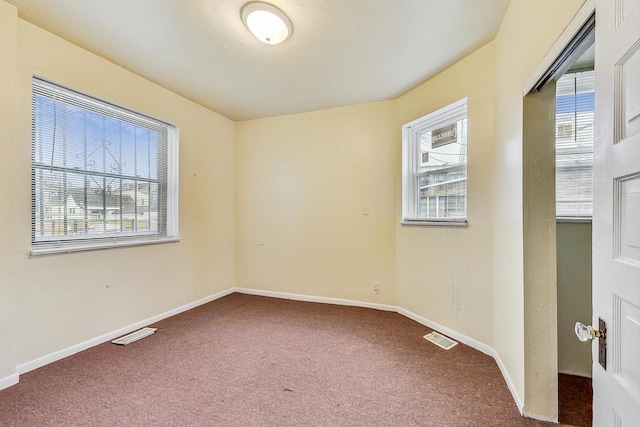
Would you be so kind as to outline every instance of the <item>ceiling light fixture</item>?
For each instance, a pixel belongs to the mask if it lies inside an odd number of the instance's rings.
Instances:
[[[294,30],[291,21],[285,13],[274,5],[265,2],[257,1],[255,2],[250,2],[244,5],[241,10],[241,14],[242,20],[245,25],[254,35],[257,38],[264,43],[273,45],[281,43],[289,38]]]

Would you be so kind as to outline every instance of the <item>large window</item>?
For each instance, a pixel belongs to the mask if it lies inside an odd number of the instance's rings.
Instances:
[[[403,224],[465,224],[467,215],[467,100],[464,99],[418,119],[403,126]]]
[[[32,90],[32,253],[36,254],[160,242],[177,239],[177,130],[174,126],[84,95],[34,77]]]
[[[594,71],[567,73],[557,81],[556,88],[556,215],[560,218],[590,218],[592,214],[592,197],[593,179],[592,175],[594,138],[594,103],[595,99],[594,84]]]

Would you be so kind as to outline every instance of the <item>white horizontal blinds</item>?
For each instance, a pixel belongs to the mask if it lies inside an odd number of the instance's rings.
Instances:
[[[32,249],[84,245],[106,240],[115,242],[128,239],[154,239],[167,234],[167,197],[169,125],[38,79],[34,79],[32,97],[33,106],[32,141]]]
[[[557,81],[556,90],[556,216],[561,217],[592,217],[592,203],[594,124],[594,70],[566,74]]]

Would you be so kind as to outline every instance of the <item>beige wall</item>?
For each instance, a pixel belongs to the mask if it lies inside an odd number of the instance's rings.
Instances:
[[[19,365],[232,287],[235,282],[234,154],[235,124],[229,120],[21,20],[17,21],[17,80],[15,96],[16,126],[15,137],[2,138],[2,191],[14,186],[15,193],[2,198],[2,211],[9,216],[9,227],[15,237],[7,250],[3,249],[3,261],[15,267],[15,273],[8,276],[15,291],[15,350],[15,363]],[[29,258],[30,240],[30,164],[31,78],[34,74],[178,125],[180,130],[180,242],[174,243]],[[2,8],[2,20],[8,13]]]
[[[3,379],[8,378],[16,373],[14,327],[15,303],[16,299],[15,292],[18,286],[13,260],[17,251],[13,244],[14,225],[13,220],[13,206],[15,198],[14,137],[14,95],[15,91],[17,10],[4,2],[0,2],[0,50],[2,57],[0,61],[0,154],[0,210],[4,219],[0,222],[0,257],[0,386]]]
[[[490,44],[457,64],[450,70],[394,101],[242,122],[237,126],[237,206],[237,282],[240,287],[398,305],[432,321],[442,324],[487,345],[491,345],[491,209],[490,196],[481,190],[491,184],[493,64],[493,50]],[[469,97],[469,160],[470,226],[464,229],[433,227],[400,227],[401,125],[464,97]],[[380,283],[380,295],[373,292],[373,283]],[[362,215],[364,206],[369,206],[369,215]]]
[[[401,212],[400,183],[396,187],[396,271],[398,294],[398,305],[429,320],[450,328],[488,346],[492,345],[492,193],[487,190],[492,183],[493,160],[493,125],[494,45],[490,43],[462,60],[444,72],[396,100],[393,138],[396,150],[400,150],[402,125],[460,99],[468,97],[468,214],[469,226],[465,228],[424,226],[400,226]],[[396,176],[401,176],[400,161],[396,167]]]
[[[395,305],[394,223],[396,195],[399,173],[400,154],[397,139],[400,130],[391,125],[392,102],[384,102],[319,111],[295,115],[242,122],[237,125],[236,176],[237,283],[240,287]],[[380,287],[380,294],[373,292],[376,282]],[[365,207],[370,211],[368,215],[363,214]]]
[[[558,368],[559,372],[574,374],[591,378],[592,368],[591,344],[577,340],[574,330],[575,321],[579,321],[587,325],[591,324],[592,314],[592,228],[591,223],[557,223],[557,273],[558,281],[557,285],[558,301]]]
[[[491,187],[494,199],[493,224],[493,272],[494,276],[493,297],[493,346],[499,356],[519,398],[523,400],[525,385],[524,341],[523,230],[523,163],[522,159],[523,135],[523,87],[547,52],[583,3],[583,0],[568,0],[560,2],[552,0],[518,0],[511,3],[494,43],[496,52],[494,129],[495,133],[493,185]],[[525,404],[536,405],[535,399],[549,400],[549,396],[537,395]],[[540,357],[551,357],[550,353],[542,353]]]

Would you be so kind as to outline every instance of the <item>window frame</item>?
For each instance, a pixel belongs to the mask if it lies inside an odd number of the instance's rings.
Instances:
[[[119,105],[73,89],[34,75],[32,79],[31,106],[32,110],[31,157],[31,240],[31,256],[162,243],[179,241],[178,231],[179,149],[179,131],[178,126]],[[160,190],[159,196],[163,200],[159,204],[157,216],[161,219],[157,230],[131,231],[108,232],[107,225],[102,232],[90,233],[85,225],[85,232],[77,235],[68,234],[47,236],[37,236],[36,224],[47,219],[40,218],[37,209],[37,175],[47,169],[65,174],[74,173],[86,176],[114,175],[116,179],[131,181],[132,177],[123,172],[117,173],[96,172],[89,169],[52,166],[47,167],[36,160],[37,119],[36,98],[49,92],[54,93],[54,101],[89,111],[100,116],[148,129],[162,129],[162,133],[166,133],[166,140],[158,143],[156,157],[158,161],[158,177],[139,180],[137,176],[133,177],[136,193],[140,182],[148,182],[149,186],[154,180]],[[68,198],[73,194],[65,189],[63,194]],[[64,214],[66,224],[69,212],[65,210]],[[126,196],[119,193],[121,202]],[[90,208],[85,204],[85,208],[79,208],[85,211]],[[66,133],[66,127],[60,131]],[[109,209],[104,205],[103,210]],[[159,160],[162,155],[164,161]]]
[[[417,186],[417,177],[426,176],[434,172],[419,172],[419,161],[421,154],[419,135],[430,130],[445,126],[467,118],[468,100],[466,97],[403,125],[402,130],[402,212],[401,225],[431,226],[453,226],[466,227],[468,223],[468,186],[465,192],[465,214],[463,218],[424,218],[418,217],[419,200],[420,196]],[[458,170],[462,166],[458,164],[451,167]],[[463,169],[468,170],[468,157]],[[468,182],[468,171],[466,179]]]

